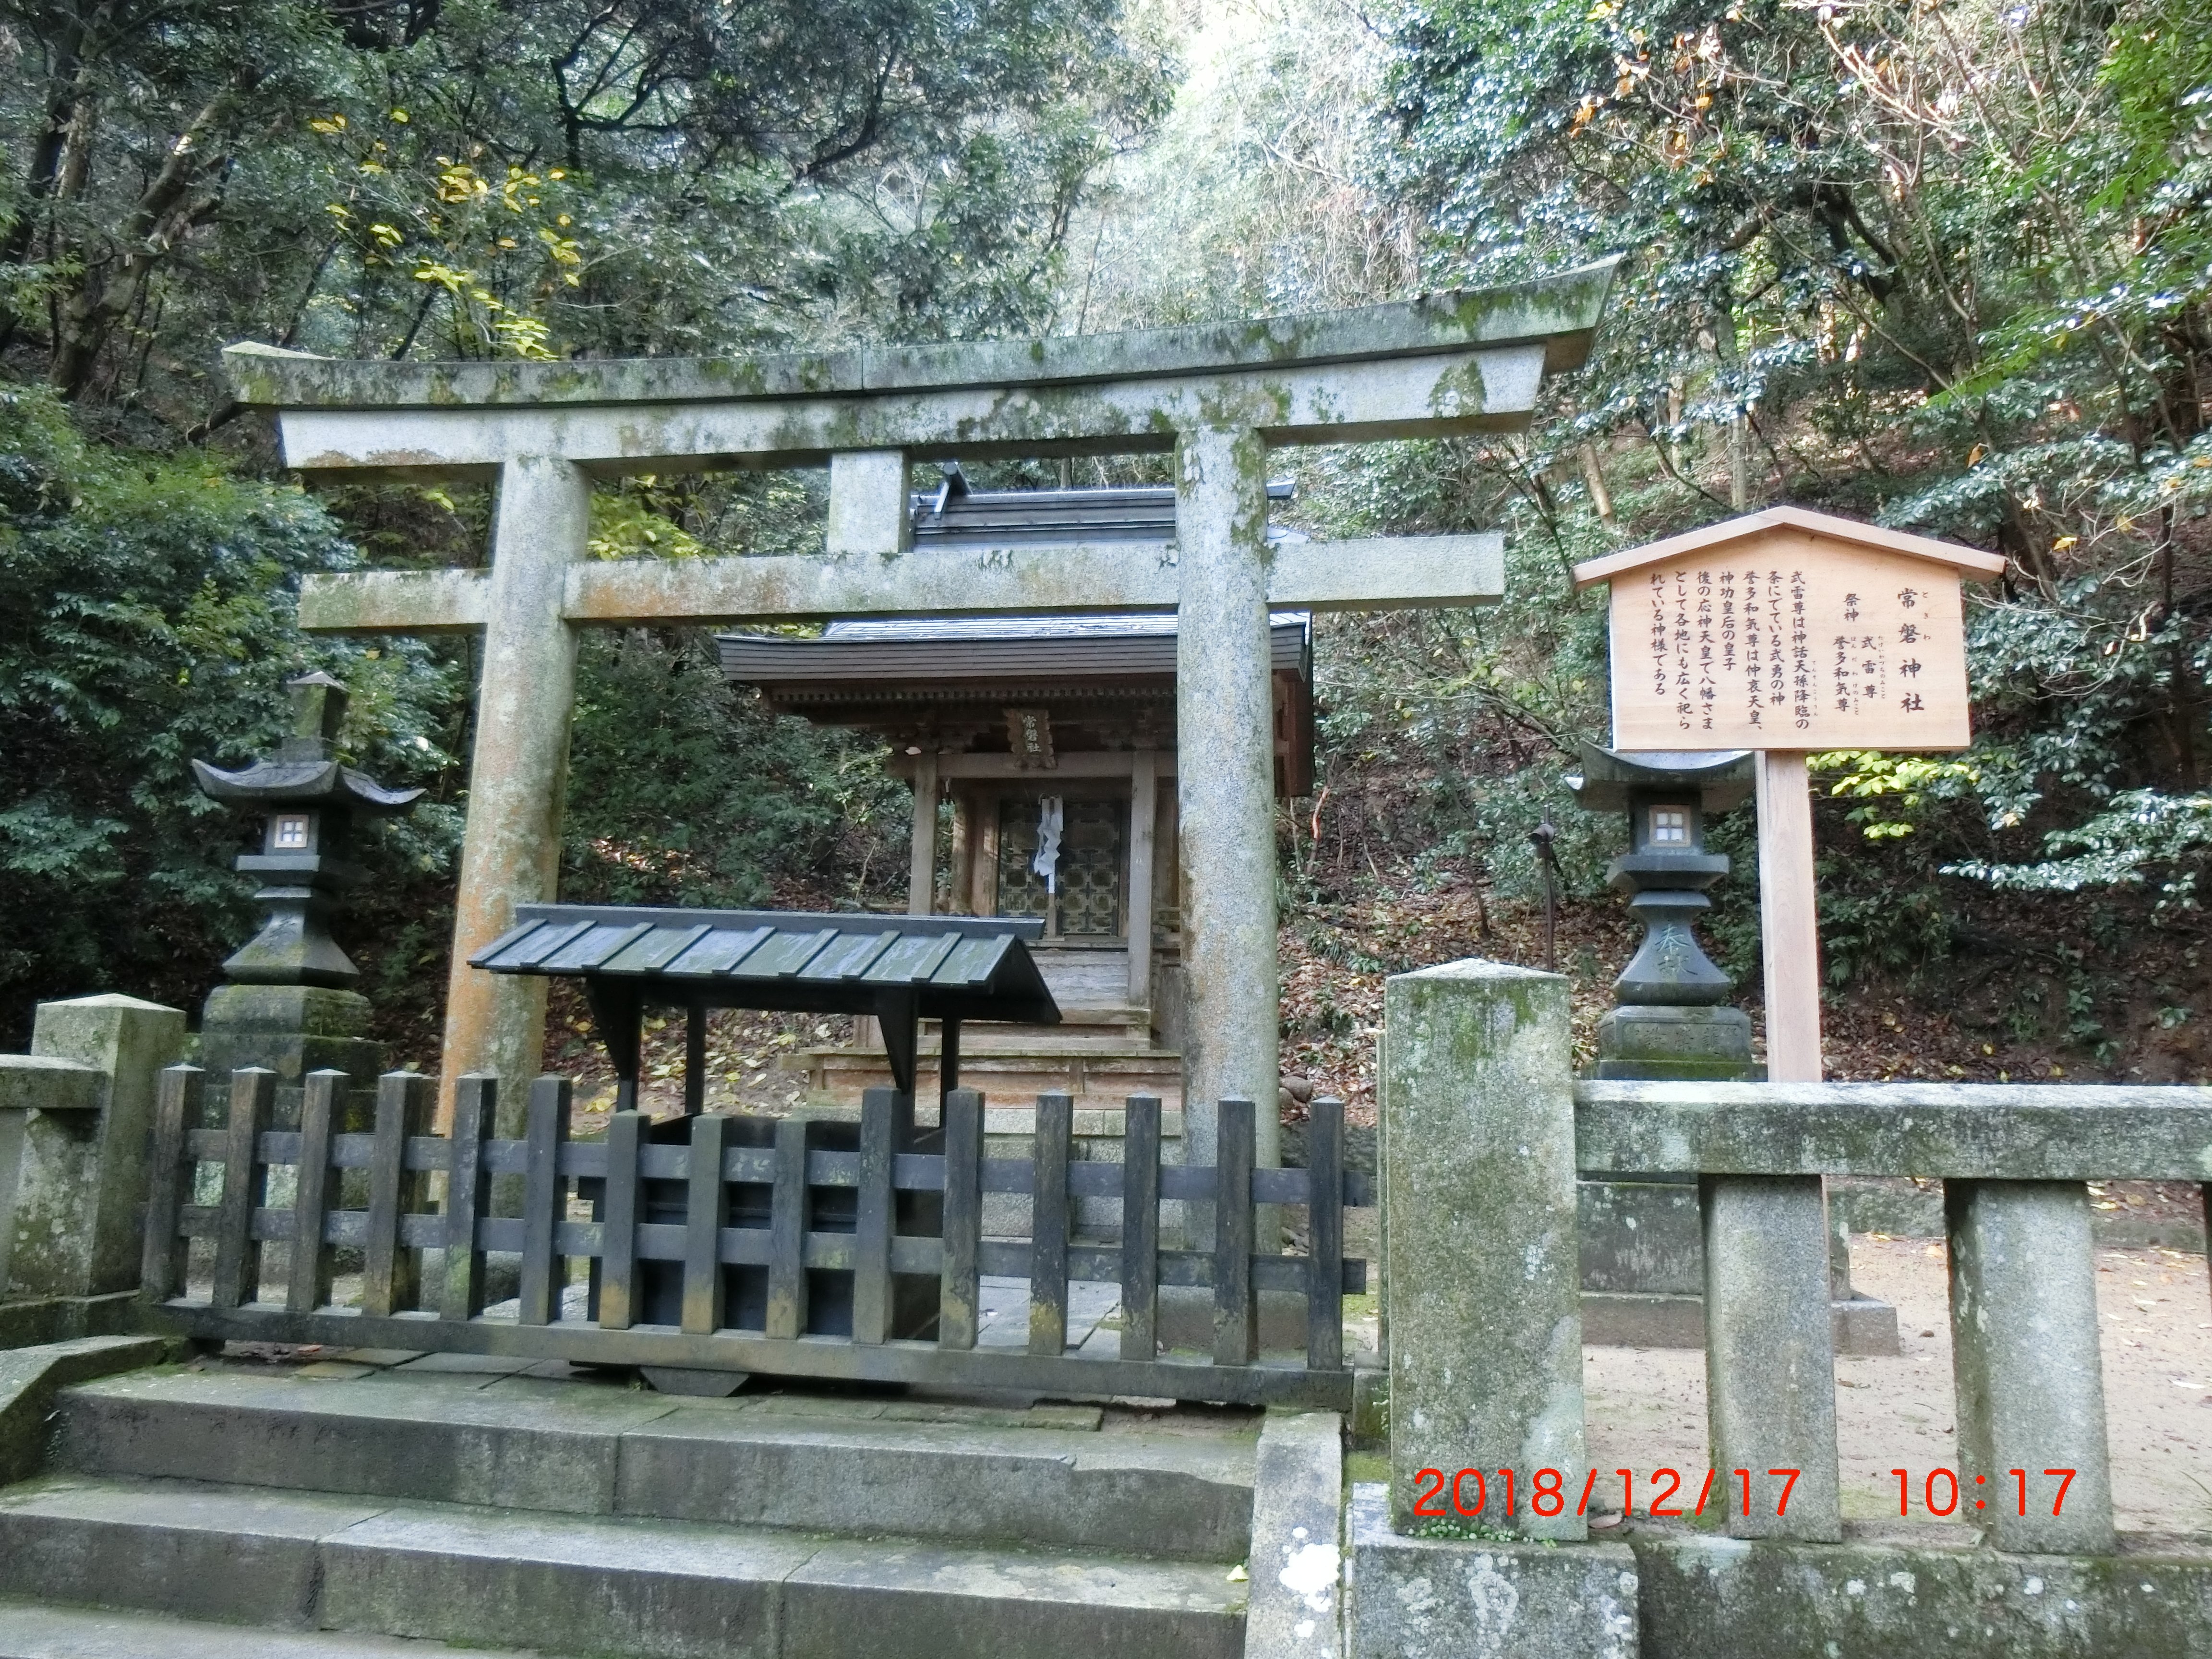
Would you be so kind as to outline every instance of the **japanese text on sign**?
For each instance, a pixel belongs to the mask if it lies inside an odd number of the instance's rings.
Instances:
[[[1650,567],[1613,578],[1613,648],[1638,650],[1642,661],[1614,661],[1614,745],[1629,750],[1887,749],[1924,750],[1964,747],[1968,740],[1962,615],[1957,575],[1921,560],[1855,550],[1840,556],[1800,545],[1759,556],[1758,549],[1717,549],[1688,562]]]

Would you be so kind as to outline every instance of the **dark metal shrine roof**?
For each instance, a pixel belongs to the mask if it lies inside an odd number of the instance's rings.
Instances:
[[[910,495],[910,518],[916,547],[942,549],[1119,543],[1164,545],[1175,540],[1176,494],[1173,485],[978,491],[970,489],[958,464],[947,464],[939,488]],[[1285,479],[1267,484],[1267,499],[1281,502],[1292,498],[1292,483]],[[1305,540],[1300,532],[1271,524],[1267,530],[1269,540]]]
[[[1105,617],[1025,617],[1004,618],[904,619],[836,623],[814,640],[732,633],[716,636],[723,672],[729,680],[769,685],[809,682],[855,681],[873,685],[900,682],[1065,681],[1146,678],[1171,688],[1176,664],[1176,617],[1171,614]],[[1276,612],[1270,618],[1272,670],[1308,682],[1311,670],[1310,623],[1302,612]]]
[[[1042,923],[1036,920],[529,904],[516,907],[517,927],[471,958],[471,965],[495,972],[626,981],[647,1000],[825,1012],[878,1012],[887,998],[911,995],[921,1018],[1058,1024],[1061,1015],[1023,941],[1040,936]]]

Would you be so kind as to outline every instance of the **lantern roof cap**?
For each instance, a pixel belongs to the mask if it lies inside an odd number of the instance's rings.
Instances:
[[[1659,791],[1698,792],[1701,811],[1709,817],[1732,810],[1751,797],[1754,783],[1750,751],[1615,751],[1586,741],[1581,744],[1582,774],[1565,780],[1582,806],[1590,811],[1628,811],[1632,792]]]
[[[191,762],[201,791],[214,799],[232,803],[307,807],[343,807],[375,816],[405,811],[424,792],[421,787],[395,791],[380,786],[363,774],[332,760],[264,759],[234,771],[222,770],[197,759]]]

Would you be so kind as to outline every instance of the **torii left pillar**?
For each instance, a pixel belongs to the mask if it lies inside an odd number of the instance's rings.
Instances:
[[[541,1060],[548,981],[536,975],[487,974],[471,969],[469,958],[510,928],[515,905],[556,898],[577,657],[577,630],[563,616],[568,568],[586,556],[590,520],[589,483],[580,467],[562,459],[525,456],[504,461],[498,478],[465,832],[444,1037],[440,1118],[447,1116],[454,1079],[472,1072],[521,1080],[535,1074]],[[525,1091],[511,1086],[500,1096],[501,1133],[519,1124]]]

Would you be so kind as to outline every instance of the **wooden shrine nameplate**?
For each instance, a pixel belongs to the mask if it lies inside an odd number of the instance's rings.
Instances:
[[[1971,741],[1960,576],[1990,576],[2003,568],[2001,556],[1784,507],[1577,567],[1577,585],[1609,579],[1613,746],[1619,750],[1943,750],[1966,748]]]

